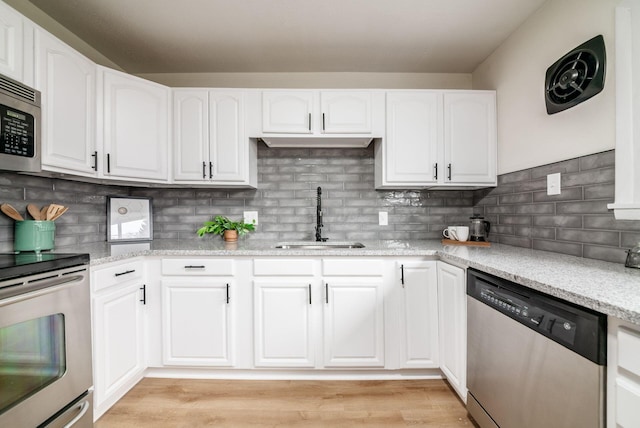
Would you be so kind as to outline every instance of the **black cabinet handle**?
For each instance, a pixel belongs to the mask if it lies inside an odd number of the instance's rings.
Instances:
[[[209,178],[212,179],[212,174],[213,164],[210,160],[209,165]]]
[[[309,116],[308,121],[308,126],[310,132],[311,130],[311,113],[309,113],[308,118]]]
[[[434,166],[434,179],[437,180],[438,176],[438,163],[435,163]]]
[[[128,274],[133,273],[135,272],[135,268],[134,270],[130,270],[118,273],[115,273],[114,276],[117,277]]]
[[[110,154],[107,154],[107,173],[110,173]]]
[[[326,302],[328,305],[329,301],[328,286],[328,283],[325,283],[325,290]]]
[[[322,113],[322,130],[325,131],[325,113]]]
[[[139,301],[142,302],[144,306],[145,304],[146,306],[146,284],[142,284],[144,285],[139,289],[142,290],[142,299]]]
[[[97,151],[93,151],[95,152],[90,156],[94,158],[94,164],[91,168],[95,170],[97,173],[98,169],[98,153]]]
[[[228,282],[226,285],[226,303],[229,304],[230,302],[230,297],[229,290],[230,286]]]
[[[450,162],[448,165],[448,180],[451,181],[451,173],[452,167]]]
[[[402,263],[401,268],[401,283],[404,288],[405,283],[404,276],[404,266]]]
[[[183,267],[186,269],[203,269],[206,267],[203,265],[187,265]]]
[[[311,284],[308,284],[308,287],[309,301],[310,306],[312,303],[311,286]]]
[[[203,179],[206,179],[206,162],[203,161],[202,163]]]

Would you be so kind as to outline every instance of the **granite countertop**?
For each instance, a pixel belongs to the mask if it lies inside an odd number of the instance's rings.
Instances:
[[[625,268],[622,264],[618,264],[535,250],[497,244],[492,244],[491,248],[462,246],[443,246],[439,240],[411,241],[383,241],[363,242],[365,249],[326,249],[320,250],[276,249],[273,242],[242,240],[236,244],[225,244],[221,239],[206,239],[183,241],[169,240],[157,240],[147,244],[136,244],[132,246],[110,246],[105,243],[85,246],[73,250],[90,253],[92,266],[139,256],[316,256],[416,256],[437,258],[464,266],[474,268],[595,310],[640,325],[640,269]]]

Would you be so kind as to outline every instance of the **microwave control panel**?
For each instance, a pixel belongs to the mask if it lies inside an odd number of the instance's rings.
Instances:
[[[31,158],[35,156],[35,144],[34,140],[35,130],[35,120],[33,116],[27,113],[12,108],[5,105],[0,104],[0,153]]]

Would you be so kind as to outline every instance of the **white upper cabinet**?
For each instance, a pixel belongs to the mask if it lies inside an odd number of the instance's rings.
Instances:
[[[320,94],[321,108],[321,131],[328,134],[341,133],[353,133],[368,134],[372,132],[371,118],[372,114],[371,110],[372,106],[372,94],[368,91],[322,91]]]
[[[497,182],[497,170],[496,165],[497,151],[495,91],[426,91],[387,91],[386,139],[376,142],[375,156],[376,178],[376,188],[415,188],[448,187],[465,188],[496,186]]]
[[[314,107],[315,101],[315,93],[312,91],[290,91],[263,91],[263,133],[280,133],[311,134],[317,125],[313,119],[317,119]]]
[[[95,89],[96,81],[96,65],[91,61],[45,31],[38,29],[35,35],[36,63],[36,85],[42,93],[42,164],[44,170],[88,176],[95,176],[97,172],[98,155],[95,138],[96,106]]]
[[[267,145],[273,147],[366,147],[374,137],[382,137],[384,133],[384,92],[369,90],[263,90],[262,95],[262,132],[260,136]]]
[[[382,179],[380,184],[404,186],[422,186],[428,183],[438,183],[438,173],[439,141],[442,134],[441,105],[442,95],[435,92],[426,92],[407,91],[387,93],[386,114],[386,138],[378,147],[383,161],[381,165],[382,169],[376,178]]]
[[[102,139],[105,154],[102,158],[104,163],[102,173],[108,176],[127,179],[132,178],[141,181],[168,181],[167,155],[168,151],[169,121],[169,108],[170,88],[111,69],[99,67],[98,82],[99,108],[102,112],[98,136]]]
[[[4,3],[0,1],[0,73],[13,79],[28,84],[32,82],[25,82],[24,66],[26,42],[24,37],[25,19],[22,15]]]
[[[255,143],[245,136],[245,91],[230,90],[180,89],[173,91],[174,136],[173,145],[174,160],[173,165],[174,170],[173,177],[176,182],[188,181],[198,184],[206,184],[222,186],[233,186],[256,187],[257,183]]]
[[[208,175],[209,131],[209,109],[208,90],[173,90],[173,109],[174,131],[173,145],[174,151],[173,163],[174,181],[202,181],[207,179]]]
[[[496,104],[494,92],[476,91],[458,91],[444,94],[444,164],[446,168],[445,183],[474,185],[478,184],[497,185],[497,174],[496,164],[497,152],[496,119]]]

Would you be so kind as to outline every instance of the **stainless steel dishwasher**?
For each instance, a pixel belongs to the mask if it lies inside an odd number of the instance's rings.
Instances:
[[[569,303],[489,274],[469,269],[467,281],[468,339],[468,411],[481,427],[522,428],[545,427],[554,428],[605,427],[606,319],[605,315]]]

